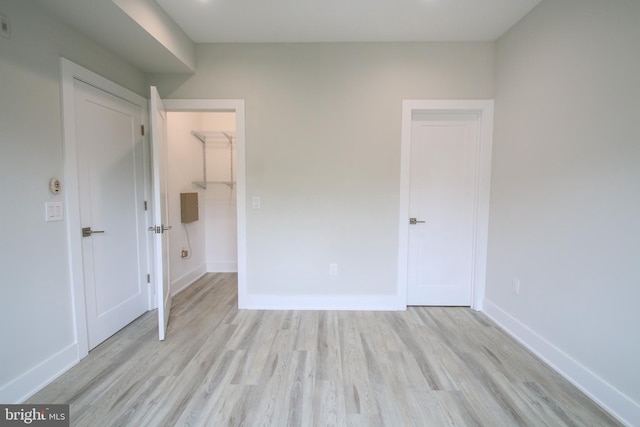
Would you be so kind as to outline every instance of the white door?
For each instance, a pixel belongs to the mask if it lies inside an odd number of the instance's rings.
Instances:
[[[89,349],[93,348],[146,311],[148,307],[148,286],[146,282],[146,272],[141,269],[145,262],[144,176],[142,122],[143,112],[141,107],[75,79],[74,83],[77,151],[81,225],[85,231],[82,240],[82,251]]]
[[[150,107],[151,125],[152,180],[153,189],[152,193],[153,199],[152,209],[154,225],[150,229],[154,234],[154,281],[157,291],[159,334],[159,340],[165,340],[171,305],[170,275],[169,266],[169,235],[167,231],[172,227],[169,225],[167,187],[167,134],[166,111],[156,88],[152,86]]]
[[[413,115],[411,130],[409,210],[408,271],[407,305],[418,305],[470,306],[472,291],[474,232],[474,211],[477,183],[477,169],[479,152],[478,115],[468,113],[450,114],[421,113]]]

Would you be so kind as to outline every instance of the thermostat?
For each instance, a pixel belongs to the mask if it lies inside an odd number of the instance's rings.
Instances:
[[[59,194],[61,190],[61,185],[60,180],[56,178],[52,178],[50,181],[50,189],[53,194]]]

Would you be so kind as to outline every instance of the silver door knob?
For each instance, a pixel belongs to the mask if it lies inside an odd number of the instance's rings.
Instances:
[[[417,220],[417,218],[409,218],[409,223],[412,225],[420,223],[425,223],[426,221],[421,220]]]
[[[85,227],[83,228],[82,229],[82,237],[89,237],[93,234],[97,234],[104,233],[106,232],[103,230],[92,230],[91,227]]]
[[[152,226],[148,227],[148,231],[154,232],[156,234],[161,234],[168,230],[172,229],[172,226],[168,226],[162,225],[160,226]]]

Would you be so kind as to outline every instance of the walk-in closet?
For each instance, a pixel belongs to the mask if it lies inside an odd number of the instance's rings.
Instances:
[[[172,292],[176,293],[205,272],[237,272],[236,157],[235,112],[169,112],[167,116],[169,213],[172,228],[170,232],[170,260]],[[191,203],[196,199],[197,219],[192,216],[184,217],[185,203]]]

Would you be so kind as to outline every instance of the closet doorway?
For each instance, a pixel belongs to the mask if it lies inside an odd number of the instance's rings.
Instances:
[[[171,291],[173,295],[185,288],[207,272],[238,272],[239,291],[244,288],[245,277],[244,167],[244,100],[174,100],[168,99],[164,101],[167,111],[167,132],[169,163],[168,174],[169,216],[174,226],[170,231],[171,250],[170,265],[172,276]],[[182,206],[187,198],[197,197],[197,219],[183,217]]]

